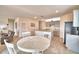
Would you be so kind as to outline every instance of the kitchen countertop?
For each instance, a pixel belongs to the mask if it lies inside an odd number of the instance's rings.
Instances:
[[[71,50],[77,52],[79,52],[79,35],[77,35],[67,34],[66,39],[66,47]]]
[[[42,30],[38,30],[40,31],[51,32],[52,32],[52,31],[48,29],[44,29]]]
[[[70,35],[79,36],[79,35],[75,34],[67,33],[65,34]]]

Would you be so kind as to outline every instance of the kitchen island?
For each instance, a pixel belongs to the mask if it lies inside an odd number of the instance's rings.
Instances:
[[[41,36],[49,38],[51,41],[53,38],[53,32],[49,30],[42,30],[38,31],[35,31],[35,35],[37,36]]]

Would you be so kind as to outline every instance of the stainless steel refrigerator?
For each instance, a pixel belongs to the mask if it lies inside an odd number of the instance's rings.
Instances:
[[[65,22],[64,25],[65,29],[64,27],[64,44],[66,44],[66,35],[67,33],[75,35],[78,35],[76,33],[76,29],[77,28],[73,27],[73,22]]]

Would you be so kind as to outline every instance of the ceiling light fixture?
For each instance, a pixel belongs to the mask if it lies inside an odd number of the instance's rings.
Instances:
[[[34,15],[34,19],[37,19],[36,15],[35,17]]]
[[[53,20],[50,19],[48,19],[44,21],[48,22],[51,22]]]
[[[60,17],[56,17],[54,18],[53,18],[45,20],[47,22],[56,21],[60,21]]]
[[[58,11],[60,10],[56,10],[56,13],[60,12]]]

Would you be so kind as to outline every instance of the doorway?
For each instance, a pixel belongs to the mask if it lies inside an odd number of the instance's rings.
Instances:
[[[14,19],[8,19],[9,29],[10,30],[14,31]]]

